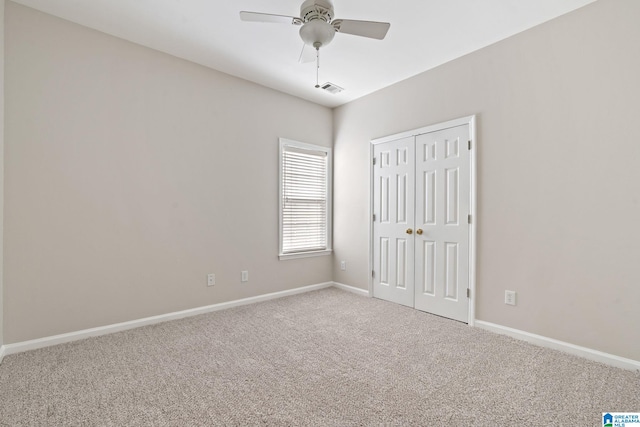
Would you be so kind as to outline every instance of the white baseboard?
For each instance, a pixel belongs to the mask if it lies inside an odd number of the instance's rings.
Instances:
[[[272,293],[226,302],[160,315],[99,327],[47,337],[5,345],[0,348],[0,363],[3,356],[46,347],[79,340],[87,338],[109,334],[139,327],[184,318],[231,308],[308,292],[326,288],[333,286],[333,281]]]
[[[368,290],[363,289],[343,284],[337,282],[333,282],[333,286],[339,289],[359,295],[364,296],[369,296],[369,294]]]
[[[475,326],[489,331],[505,335],[534,344],[544,347],[550,348],[574,355],[605,364],[616,367],[629,370],[640,370],[640,361],[629,359],[588,348],[579,346],[547,337],[500,325],[484,321],[476,320]]]

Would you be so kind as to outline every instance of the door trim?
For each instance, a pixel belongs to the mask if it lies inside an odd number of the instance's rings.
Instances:
[[[375,145],[408,137],[414,137],[421,134],[433,132],[468,124],[471,143],[470,158],[470,209],[472,221],[469,225],[469,285],[470,293],[468,313],[468,326],[475,326],[476,278],[476,243],[478,218],[477,217],[477,162],[476,158],[477,148],[476,125],[476,114],[395,134],[370,140],[369,165],[370,169],[369,214],[369,262],[368,295],[373,298],[373,278],[371,273],[373,269],[373,232],[374,168],[373,161]]]

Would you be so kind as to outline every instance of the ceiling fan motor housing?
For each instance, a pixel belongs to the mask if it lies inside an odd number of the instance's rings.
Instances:
[[[330,23],[333,18],[334,12],[332,4],[326,0],[306,0],[301,7],[301,18],[304,23],[300,30],[300,35],[305,43],[317,49],[330,43],[335,35],[336,29]]]

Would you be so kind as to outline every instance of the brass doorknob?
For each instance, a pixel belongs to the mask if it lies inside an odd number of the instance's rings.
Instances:
[[[406,231],[407,234],[412,234],[413,232],[414,231],[410,228],[409,227]]]
[[[416,232],[416,234],[421,235],[423,234],[423,230],[421,229],[417,229]]]

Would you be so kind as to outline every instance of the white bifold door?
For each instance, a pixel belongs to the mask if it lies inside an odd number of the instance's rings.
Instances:
[[[463,125],[375,144],[373,150],[374,159],[373,174],[373,296],[460,321],[468,322],[469,308],[468,298],[470,255],[469,241],[470,201],[470,125]]]

